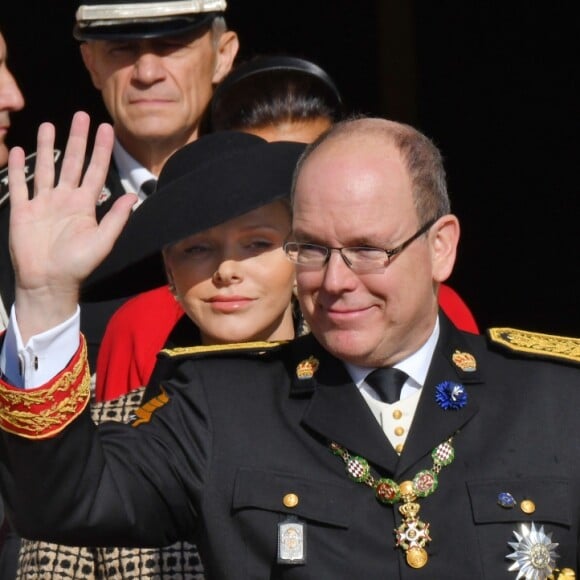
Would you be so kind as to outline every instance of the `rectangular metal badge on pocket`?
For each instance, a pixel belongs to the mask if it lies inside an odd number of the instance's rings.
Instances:
[[[287,565],[306,564],[306,523],[293,516],[289,516],[278,524],[278,563]]]

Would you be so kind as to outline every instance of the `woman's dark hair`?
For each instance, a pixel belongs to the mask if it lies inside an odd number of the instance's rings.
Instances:
[[[328,74],[316,64],[304,59],[286,56],[258,56],[236,67],[217,87],[210,106],[208,125],[209,131],[228,130],[247,130],[287,122],[305,121],[322,117],[328,119],[333,123],[339,120],[343,113],[343,104],[341,96],[334,82]]]

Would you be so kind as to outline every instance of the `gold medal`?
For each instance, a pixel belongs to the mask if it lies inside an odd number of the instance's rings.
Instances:
[[[409,566],[413,568],[417,569],[421,568],[425,566],[428,560],[428,555],[425,549],[419,547],[415,547],[408,550],[406,554],[406,561]]]
[[[395,531],[397,539],[396,546],[401,548],[405,553],[406,560],[408,565],[413,568],[421,568],[427,563],[428,555],[424,548],[427,543],[431,541],[429,534],[429,524],[421,521],[417,516],[421,506],[415,501],[417,498],[416,489],[413,481],[405,481],[400,484],[401,499],[404,503],[399,507],[399,511],[404,518],[402,523]]]

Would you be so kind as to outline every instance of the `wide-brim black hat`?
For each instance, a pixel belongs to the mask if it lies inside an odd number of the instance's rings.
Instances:
[[[126,40],[180,35],[200,29],[209,24],[217,16],[224,13],[226,9],[226,0],[81,0],[76,13],[76,21],[72,35],[79,40]]]
[[[134,294],[166,283],[160,251],[167,245],[235,218],[276,200],[289,197],[294,169],[306,145],[294,142],[268,142],[254,135],[231,131],[225,131],[207,135],[184,147],[171,156],[162,169],[155,193],[146,199],[132,214],[108,257],[86,282],[82,298],[87,301],[110,299]]]

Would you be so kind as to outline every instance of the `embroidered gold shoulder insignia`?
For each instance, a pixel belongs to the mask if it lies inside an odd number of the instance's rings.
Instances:
[[[499,344],[512,351],[535,355],[578,363],[580,363],[580,338],[565,337],[553,335],[508,328],[490,328],[487,331],[489,337],[492,342]]]
[[[286,341],[273,342],[263,341],[258,341],[254,342],[232,343],[224,344],[204,345],[188,347],[179,347],[171,349],[165,349],[160,352],[170,357],[193,356],[211,354],[227,354],[247,352],[252,352],[256,354],[261,354],[265,352],[277,348]]]
[[[311,356],[306,359],[302,361],[297,365],[296,370],[296,375],[299,379],[303,380],[312,378],[316,372],[320,364],[318,360],[313,356]]]
[[[452,360],[454,364],[464,372],[475,372],[477,369],[477,365],[475,357],[470,353],[460,351],[456,350],[452,356]]]
[[[169,402],[169,397],[164,389],[161,386],[161,394],[153,398],[146,402],[137,409],[136,409],[131,418],[132,420],[131,426],[136,427],[144,423],[150,422],[153,413],[165,405]]]

